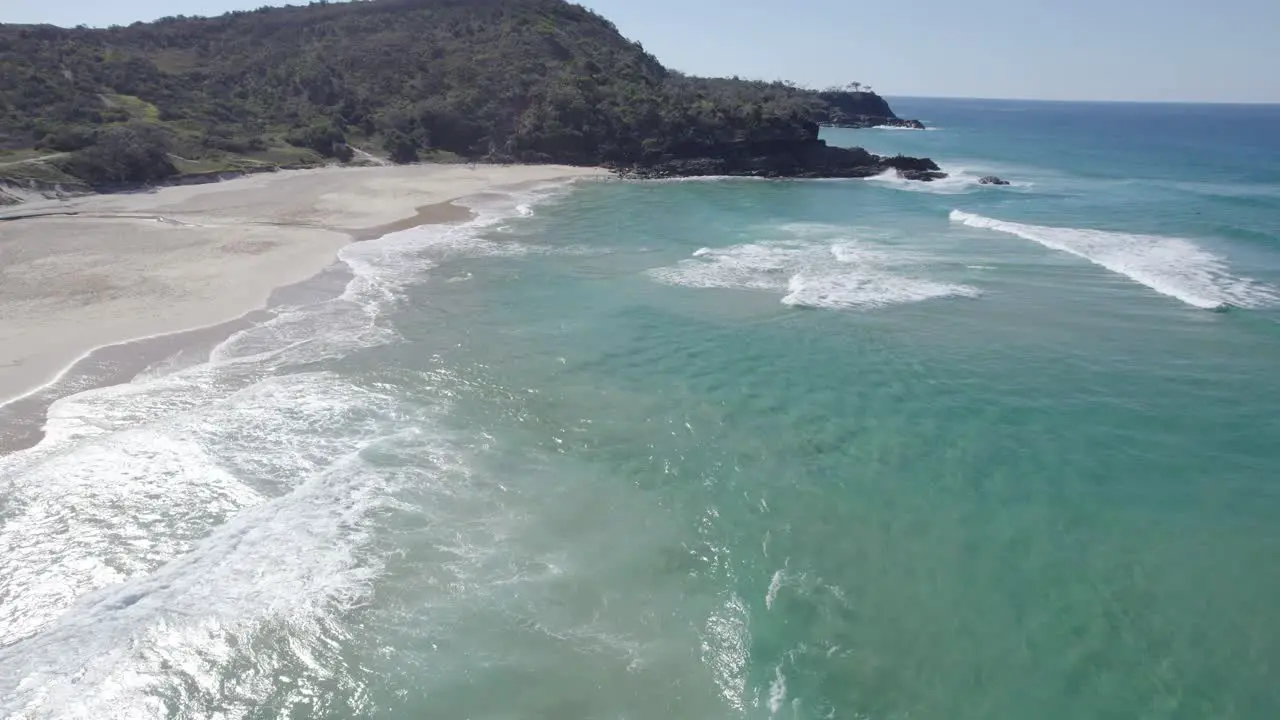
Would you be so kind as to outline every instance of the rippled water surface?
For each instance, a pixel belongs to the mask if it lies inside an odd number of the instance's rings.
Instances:
[[[0,458],[0,717],[576,718],[1266,718],[1280,715],[1280,528],[1280,161],[1275,108],[1091,105],[902,100],[896,109],[938,128],[931,132],[831,131],[830,142],[935,157],[953,177],[934,185],[873,181],[590,183],[484,197],[469,225],[417,228],[345,248],[335,290],[283,307],[215,348],[207,362],[163,363],[130,383],[58,400],[40,446]],[[978,186],[986,173],[1012,180],[1011,187]]]

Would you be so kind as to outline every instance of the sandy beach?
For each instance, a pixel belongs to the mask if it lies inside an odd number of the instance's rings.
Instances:
[[[423,224],[464,221],[471,213],[459,200],[489,189],[603,174],[602,170],[561,166],[414,165],[293,171],[256,175],[214,184],[160,188],[154,191],[30,203],[4,209],[0,217],[46,213],[68,213],[0,222],[0,407],[48,384],[79,359],[104,346],[227,323],[265,305],[273,289],[305,280],[331,264],[342,245]]]

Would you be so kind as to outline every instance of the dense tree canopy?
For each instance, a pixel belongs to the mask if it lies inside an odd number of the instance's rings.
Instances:
[[[645,157],[694,155],[718,143],[793,138],[808,133],[827,108],[820,95],[787,84],[691,78],[667,70],[638,44],[625,40],[605,18],[562,0],[378,0],[362,2],[261,9],[206,19],[181,17],[102,30],[0,25],[0,149],[37,148],[75,152],[65,169],[91,181],[135,168],[134,180],[152,180],[163,168],[153,161],[96,166],[109,148],[164,138],[162,152],[179,158],[179,172],[243,161],[273,163],[350,155],[349,142],[406,162],[440,151],[463,157],[576,163],[633,162]]]

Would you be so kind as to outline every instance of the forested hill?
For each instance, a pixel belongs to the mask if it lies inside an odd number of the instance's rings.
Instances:
[[[645,158],[711,156],[722,143],[765,143],[809,138],[832,108],[819,94],[785,84],[685,77],[669,70],[600,15],[561,0],[376,0],[241,11],[215,18],[174,18],[107,29],[0,25],[0,149],[11,158],[62,152],[53,162],[28,165],[101,184],[155,180],[176,173],[351,159],[353,146],[400,161],[456,157],[583,164],[636,163]]]

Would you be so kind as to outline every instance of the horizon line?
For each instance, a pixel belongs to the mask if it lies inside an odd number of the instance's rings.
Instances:
[[[1006,102],[1107,104],[1185,105],[1220,105],[1243,106],[1280,106],[1280,99],[1274,100],[1206,100],[1184,99],[1157,100],[1145,99],[1098,99],[1064,98],[1005,97],[985,96],[896,94],[884,94],[885,99],[960,100]]]

